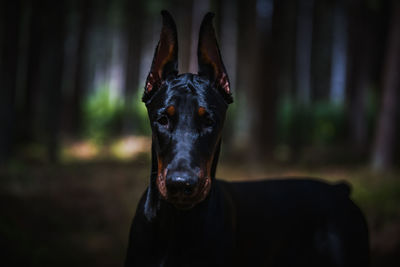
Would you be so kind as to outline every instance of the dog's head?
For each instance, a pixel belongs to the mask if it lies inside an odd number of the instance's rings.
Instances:
[[[226,110],[232,99],[229,81],[218,47],[212,22],[213,14],[209,13],[204,17],[200,30],[198,48],[198,74],[189,73],[178,75],[178,48],[176,26],[174,20],[168,12],[162,11],[163,25],[149,75],[147,77],[143,99],[147,107],[152,129],[153,176],[150,190],[156,190],[163,199],[180,209],[189,209],[205,199],[210,190],[215,173],[216,155],[219,148],[222,127],[224,122]]]

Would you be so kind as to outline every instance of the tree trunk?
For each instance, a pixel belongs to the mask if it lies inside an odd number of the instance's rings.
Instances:
[[[123,134],[131,134],[135,132],[135,125],[134,121],[137,120],[136,115],[132,113],[133,109],[134,98],[139,87],[139,78],[142,44],[143,14],[142,2],[136,3],[130,0],[126,1],[125,26],[128,47],[126,65],[124,99],[125,104],[124,108],[125,110],[123,126]]]
[[[368,140],[367,103],[368,88],[372,82],[373,76],[373,68],[378,65],[376,62],[379,57],[377,43],[379,41],[377,37],[377,23],[372,14],[367,14],[367,7],[359,0],[349,5],[349,52],[347,80],[347,88],[348,94],[347,105],[349,136],[350,138],[349,142],[353,148],[356,156],[361,157],[368,152],[368,148],[367,144]]]
[[[0,136],[0,164],[6,160],[10,156],[14,142],[15,118],[15,98],[17,75],[17,70],[19,38],[19,32],[21,8],[20,1],[5,1],[2,5],[2,15],[1,17],[3,25],[3,36],[1,36],[4,41],[1,46],[0,61],[0,121],[1,125]]]
[[[219,38],[220,49],[223,60],[225,66],[229,77],[231,88],[233,91],[234,96],[236,99],[236,78],[237,44],[237,31],[238,27],[237,6],[237,0],[222,0],[221,3],[220,14],[221,28]],[[227,134],[223,136],[225,152],[230,148],[232,148],[233,138],[233,134]],[[234,132],[235,120],[229,118],[225,122],[224,128],[225,132],[230,133]]]
[[[194,5],[193,1],[185,1],[173,0],[172,4],[176,7],[176,12],[171,13],[176,19],[178,35],[179,53],[178,57],[179,71],[180,73],[184,73],[189,71],[191,62],[191,56],[192,46],[198,40],[198,36],[199,28],[195,29],[192,24],[194,20],[193,15]],[[159,31],[157,33],[157,39],[159,36]],[[194,28],[195,33],[191,33]],[[190,39],[194,36],[194,40]],[[153,45],[152,47],[153,51],[154,49]],[[157,28],[158,31],[160,30]],[[197,49],[197,42],[196,47]]]
[[[313,25],[312,60],[312,83],[313,87],[312,94],[314,100],[329,100],[329,92],[331,72],[332,52],[332,43],[333,9],[334,4],[329,1],[315,1],[315,16]]]
[[[241,110],[235,116],[235,125],[236,125],[233,137],[235,141],[236,149],[241,152],[245,151],[251,154],[251,151],[248,152],[249,145],[252,141],[251,129],[251,117],[253,114],[253,109],[249,102],[251,98],[251,92],[255,85],[253,77],[255,69],[254,64],[257,54],[256,27],[256,0],[237,0],[238,18],[238,24],[237,55],[237,68],[235,73],[231,73],[231,76],[236,76],[236,86],[234,90],[234,97],[235,101],[233,105],[236,105],[236,110]],[[239,153],[243,155],[247,153]]]
[[[209,2],[210,1],[198,0],[193,0],[192,13],[192,27],[191,34],[190,57],[189,68],[188,72],[195,73],[197,73],[198,68],[197,63],[197,53],[198,41],[198,37],[200,26],[200,24],[204,15],[208,12],[210,7]]]
[[[42,30],[41,19],[45,16],[44,11],[40,6],[32,1],[31,13],[29,29],[29,44],[27,54],[27,60],[26,79],[23,90],[25,91],[23,101],[21,113],[18,122],[18,138],[21,144],[25,144],[34,141],[36,137],[35,129],[39,120],[38,107],[40,104],[40,84],[39,86],[41,60],[42,56],[43,36],[44,34]]]
[[[308,105],[311,101],[311,54],[312,48],[313,12],[313,8],[314,0],[298,0],[298,15],[296,37],[296,82],[297,88],[296,92],[298,101],[303,105]]]
[[[75,76],[73,87],[72,95],[70,100],[66,108],[71,111],[68,126],[69,124],[69,133],[75,137],[81,133],[82,129],[82,115],[83,97],[85,96],[86,90],[88,84],[87,79],[88,74],[86,64],[88,44],[89,32],[89,28],[91,19],[92,9],[92,0],[84,0],[82,1],[78,1],[79,5],[79,25],[76,55]]]
[[[376,133],[375,141],[372,158],[372,167],[376,170],[385,170],[393,166],[394,160],[394,151],[395,143],[397,139],[396,130],[398,126],[398,111],[400,82],[400,28],[400,2],[397,1],[393,1],[392,21],[389,25],[391,26],[389,33],[384,66],[383,81],[382,90],[383,88],[383,94],[381,108]]]
[[[257,50],[257,59],[255,63],[256,68],[253,72],[254,88],[252,88],[251,100],[251,104],[253,110],[251,126],[251,131],[252,139],[251,146],[252,150],[249,158],[253,161],[257,161],[262,162],[266,159],[270,159],[273,157],[275,141],[276,127],[276,118],[277,98],[275,65],[276,61],[276,50],[275,37],[279,29],[276,22],[281,14],[281,4],[279,0],[275,1],[271,0],[264,0],[257,2],[257,16],[256,27],[258,31],[259,40],[259,46]]]
[[[332,103],[339,104],[343,104],[345,97],[346,78],[347,54],[347,15],[345,11],[344,3],[341,1],[336,1],[334,9],[333,22],[333,33],[332,52],[332,56],[330,94],[330,99]]]
[[[43,119],[44,141],[46,144],[48,155],[48,159],[52,162],[58,162],[60,118],[62,103],[62,97],[61,93],[63,72],[64,54],[65,23],[64,18],[64,1],[57,2],[49,1],[44,1],[44,10],[47,16],[42,18],[42,29],[44,32],[42,61],[41,76],[40,84],[43,89],[44,96]]]

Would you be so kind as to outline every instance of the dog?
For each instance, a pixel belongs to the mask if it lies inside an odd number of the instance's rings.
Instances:
[[[171,15],[166,11],[162,11],[163,25],[149,74],[146,81],[143,100],[147,108],[152,130],[152,158],[150,182],[139,203],[131,226],[125,266],[317,266],[321,267],[336,266],[369,266],[369,245],[367,224],[362,212],[349,198],[350,188],[346,183],[330,184],[314,179],[279,179],[254,182],[226,182],[215,178],[221,143],[221,134],[228,106],[233,100],[228,76],[221,57],[212,22],[214,14],[208,12],[201,23],[198,45],[198,74],[187,73],[178,75],[178,47],[176,25]]]

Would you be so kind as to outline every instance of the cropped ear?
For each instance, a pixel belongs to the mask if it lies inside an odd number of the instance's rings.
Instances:
[[[226,70],[223,63],[218,45],[215,34],[215,31],[212,23],[214,14],[210,12],[205,15],[201,24],[199,36],[198,49],[197,53],[198,55],[198,74],[201,76],[205,76],[213,82],[217,90],[221,92],[224,97],[226,102],[229,104],[233,102],[229,79],[227,75]]]
[[[145,91],[143,97],[143,101],[146,102],[151,96],[160,86],[163,80],[164,80],[170,76],[176,76],[178,72],[178,46],[176,25],[170,13],[165,10],[162,10],[161,13],[163,20],[163,24],[160,36],[160,39],[156,48],[155,51],[150,71],[146,80]]]

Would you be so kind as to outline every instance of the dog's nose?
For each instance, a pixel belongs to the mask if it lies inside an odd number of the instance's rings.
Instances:
[[[191,196],[194,194],[197,184],[197,179],[192,178],[184,176],[185,175],[172,175],[167,177],[166,182],[167,191],[169,196],[176,197],[180,196],[185,197]]]

